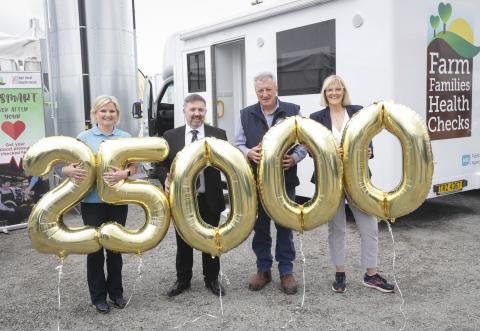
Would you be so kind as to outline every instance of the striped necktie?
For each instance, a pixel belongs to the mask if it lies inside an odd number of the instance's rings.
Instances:
[[[192,137],[191,142],[193,142],[197,140],[198,140],[198,135],[199,131],[197,130],[191,130]]]

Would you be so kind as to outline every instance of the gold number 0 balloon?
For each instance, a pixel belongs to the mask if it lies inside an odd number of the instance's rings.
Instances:
[[[177,230],[184,240],[191,246],[213,256],[217,256],[235,247],[244,241],[253,229],[256,217],[257,201],[255,185],[251,168],[244,156],[241,152],[226,141],[208,137],[191,144],[178,153],[173,162],[171,168],[172,181],[170,185],[170,202],[172,213]],[[208,165],[212,165],[223,171],[227,179],[230,197],[230,215],[226,222],[218,227],[214,227],[204,222],[201,218],[193,188],[195,184],[195,180],[200,171]]]
[[[109,171],[111,166],[123,169],[127,163],[145,161],[161,161],[165,159],[169,152],[168,144],[164,138],[148,137],[150,138],[128,138],[108,140],[100,144],[97,155],[98,170],[97,175],[97,187],[100,198],[106,203],[117,204],[124,204],[133,203],[142,206],[146,215],[146,220],[143,226],[137,230],[128,230],[117,223],[111,222],[102,225],[99,231],[100,233],[99,241],[102,246],[113,251],[125,253],[140,253],[155,247],[164,237],[169,227],[170,213],[168,201],[163,191],[147,182],[139,180],[123,180],[112,186],[107,185],[103,180],[103,174]]]
[[[86,254],[95,252],[101,248],[97,240],[97,229],[87,226],[76,228],[69,228],[64,225],[62,219],[63,213],[75,205],[83,198],[95,181],[95,158],[90,148],[82,142],[70,137],[57,136],[45,138],[35,144],[28,150],[23,159],[23,168],[28,175],[41,176],[49,172],[56,163],[75,163],[81,161],[83,169],[87,170],[87,177],[82,181],[78,183],[71,179],[67,179],[61,184],[46,194],[42,198],[34,207],[30,215],[28,223],[29,234],[33,247],[43,253],[55,254],[62,258],[70,254]]]
[[[342,165],[335,140],[331,132],[322,125],[310,119],[295,116],[288,118],[270,129],[265,135],[262,141],[262,158],[258,168],[258,174],[261,199],[266,211],[275,222],[285,227],[298,231],[310,230],[328,221],[334,216],[342,195]],[[281,164],[284,155],[297,141],[307,146],[314,160],[316,177],[316,189],[313,198],[303,205],[299,205],[288,198],[284,186],[284,176]]]
[[[425,126],[416,112],[404,106],[386,102],[371,105],[354,115],[346,126],[342,140],[344,153],[343,159],[346,191],[355,205],[364,211],[381,219],[393,219],[407,214],[419,207],[426,197],[430,188],[433,172],[433,157],[429,137]],[[402,181],[393,191],[387,192],[382,191],[373,186],[368,175],[368,167],[367,152],[368,144],[375,135],[384,128],[400,139],[403,157],[403,166]]]

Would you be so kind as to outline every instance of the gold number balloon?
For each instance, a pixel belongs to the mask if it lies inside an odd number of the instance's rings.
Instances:
[[[226,141],[208,137],[190,144],[178,153],[173,162],[171,168],[172,181],[170,185],[170,193],[169,198],[176,229],[185,241],[191,246],[206,253],[216,256],[226,252],[242,243],[249,235],[253,229],[256,217],[257,203],[255,184],[251,168],[243,154]],[[225,223],[217,227],[211,226],[203,221],[199,212],[194,189],[196,178],[200,171],[210,165],[215,166],[225,174],[227,180],[230,198],[230,215]]]
[[[63,258],[70,254],[86,254],[95,252],[101,248],[97,240],[97,230],[89,226],[74,228],[67,227],[63,224],[62,217],[65,212],[79,202],[86,194],[95,181],[96,168],[94,155],[89,147],[76,139],[69,137],[56,136],[45,138],[30,147],[23,159],[23,168],[28,175],[41,176],[49,172],[56,163],[74,163],[81,162],[81,167],[87,171],[87,177],[79,183],[69,178],[46,194],[42,198],[34,207],[30,215],[28,223],[29,236],[35,249],[43,253],[55,254]]]
[[[265,210],[275,222],[285,227],[298,231],[310,230],[328,221],[334,216],[342,195],[342,165],[335,140],[331,132],[322,125],[310,119],[295,116],[288,118],[270,129],[265,135],[262,141],[262,157],[258,169],[258,177],[262,202]],[[284,154],[298,141],[308,147],[314,160],[316,177],[316,189],[313,198],[303,205],[299,205],[288,198],[284,186],[284,172],[281,166]]]
[[[97,175],[97,187],[100,198],[106,203],[115,204],[125,204],[132,203],[142,206],[146,215],[145,224],[138,230],[129,230],[117,223],[113,222],[104,223],[101,227],[99,241],[102,246],[113,251],[125,253],[140,253],[155,247],[164,237],[169,227],[170,213],[168,201],[163,190],[145,181],[139,180],[123,180],[112,186],[105,183],[103,179],[103,174],[109,171],[112,166],[123,169],[127,163],[145,161],[163,161],[169,153],[168,143],[162,138],[150,137],[148,138],[128,138],[107,140],[100,144],[97,155],[98,170]]]
[[[360,209],[381,219],[393,219],[408,214],[420,206],[425,199],[431,186],[433,171],[433,157],[429,137],[425,126],[416,112],[404,106],[387,102],[382,102],[370,106],[360,111],[347,123],[342,140],[344,153],[343,157],[345,188],[347,193],[351,199]],[[372,185],[368,173],[367,147],[372,138],[384,128],[390,132],[398,138],[402,147],[403,163],[402,181],[394,190],[388,192],[382,191]]]

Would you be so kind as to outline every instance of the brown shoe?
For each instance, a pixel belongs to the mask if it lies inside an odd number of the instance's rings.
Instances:
[[[297,282],[292,274],[288,274],[280,277],[281,283],[280,288],[281,286],[282,291],[287,294],[293,294],[297,293]]]
[[[258,271],[254,276],[249,284],[249,289],[253,291],[258,291],[262,289],[270,282],[271,282],[271,271],[262,272]]]

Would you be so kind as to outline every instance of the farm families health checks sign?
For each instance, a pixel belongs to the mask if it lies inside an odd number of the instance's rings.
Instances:
[[[18,166],[27,149],[41,138],[45,137],[43,102],[41,76],[40,72],[0,72],[0,164],[10,163],[12,158]]]
[[[471,136],[472,119],[473,59],[480,51],[480,47],[474,46],[474,38],[472,26],[465,19],[452,16],[453,10],[451,3],[443,3],[438,4],[438,13],[430,15],[430,30],[429,36],[430,42],[427,49],[427,126],[431,140],[467,137]]]

